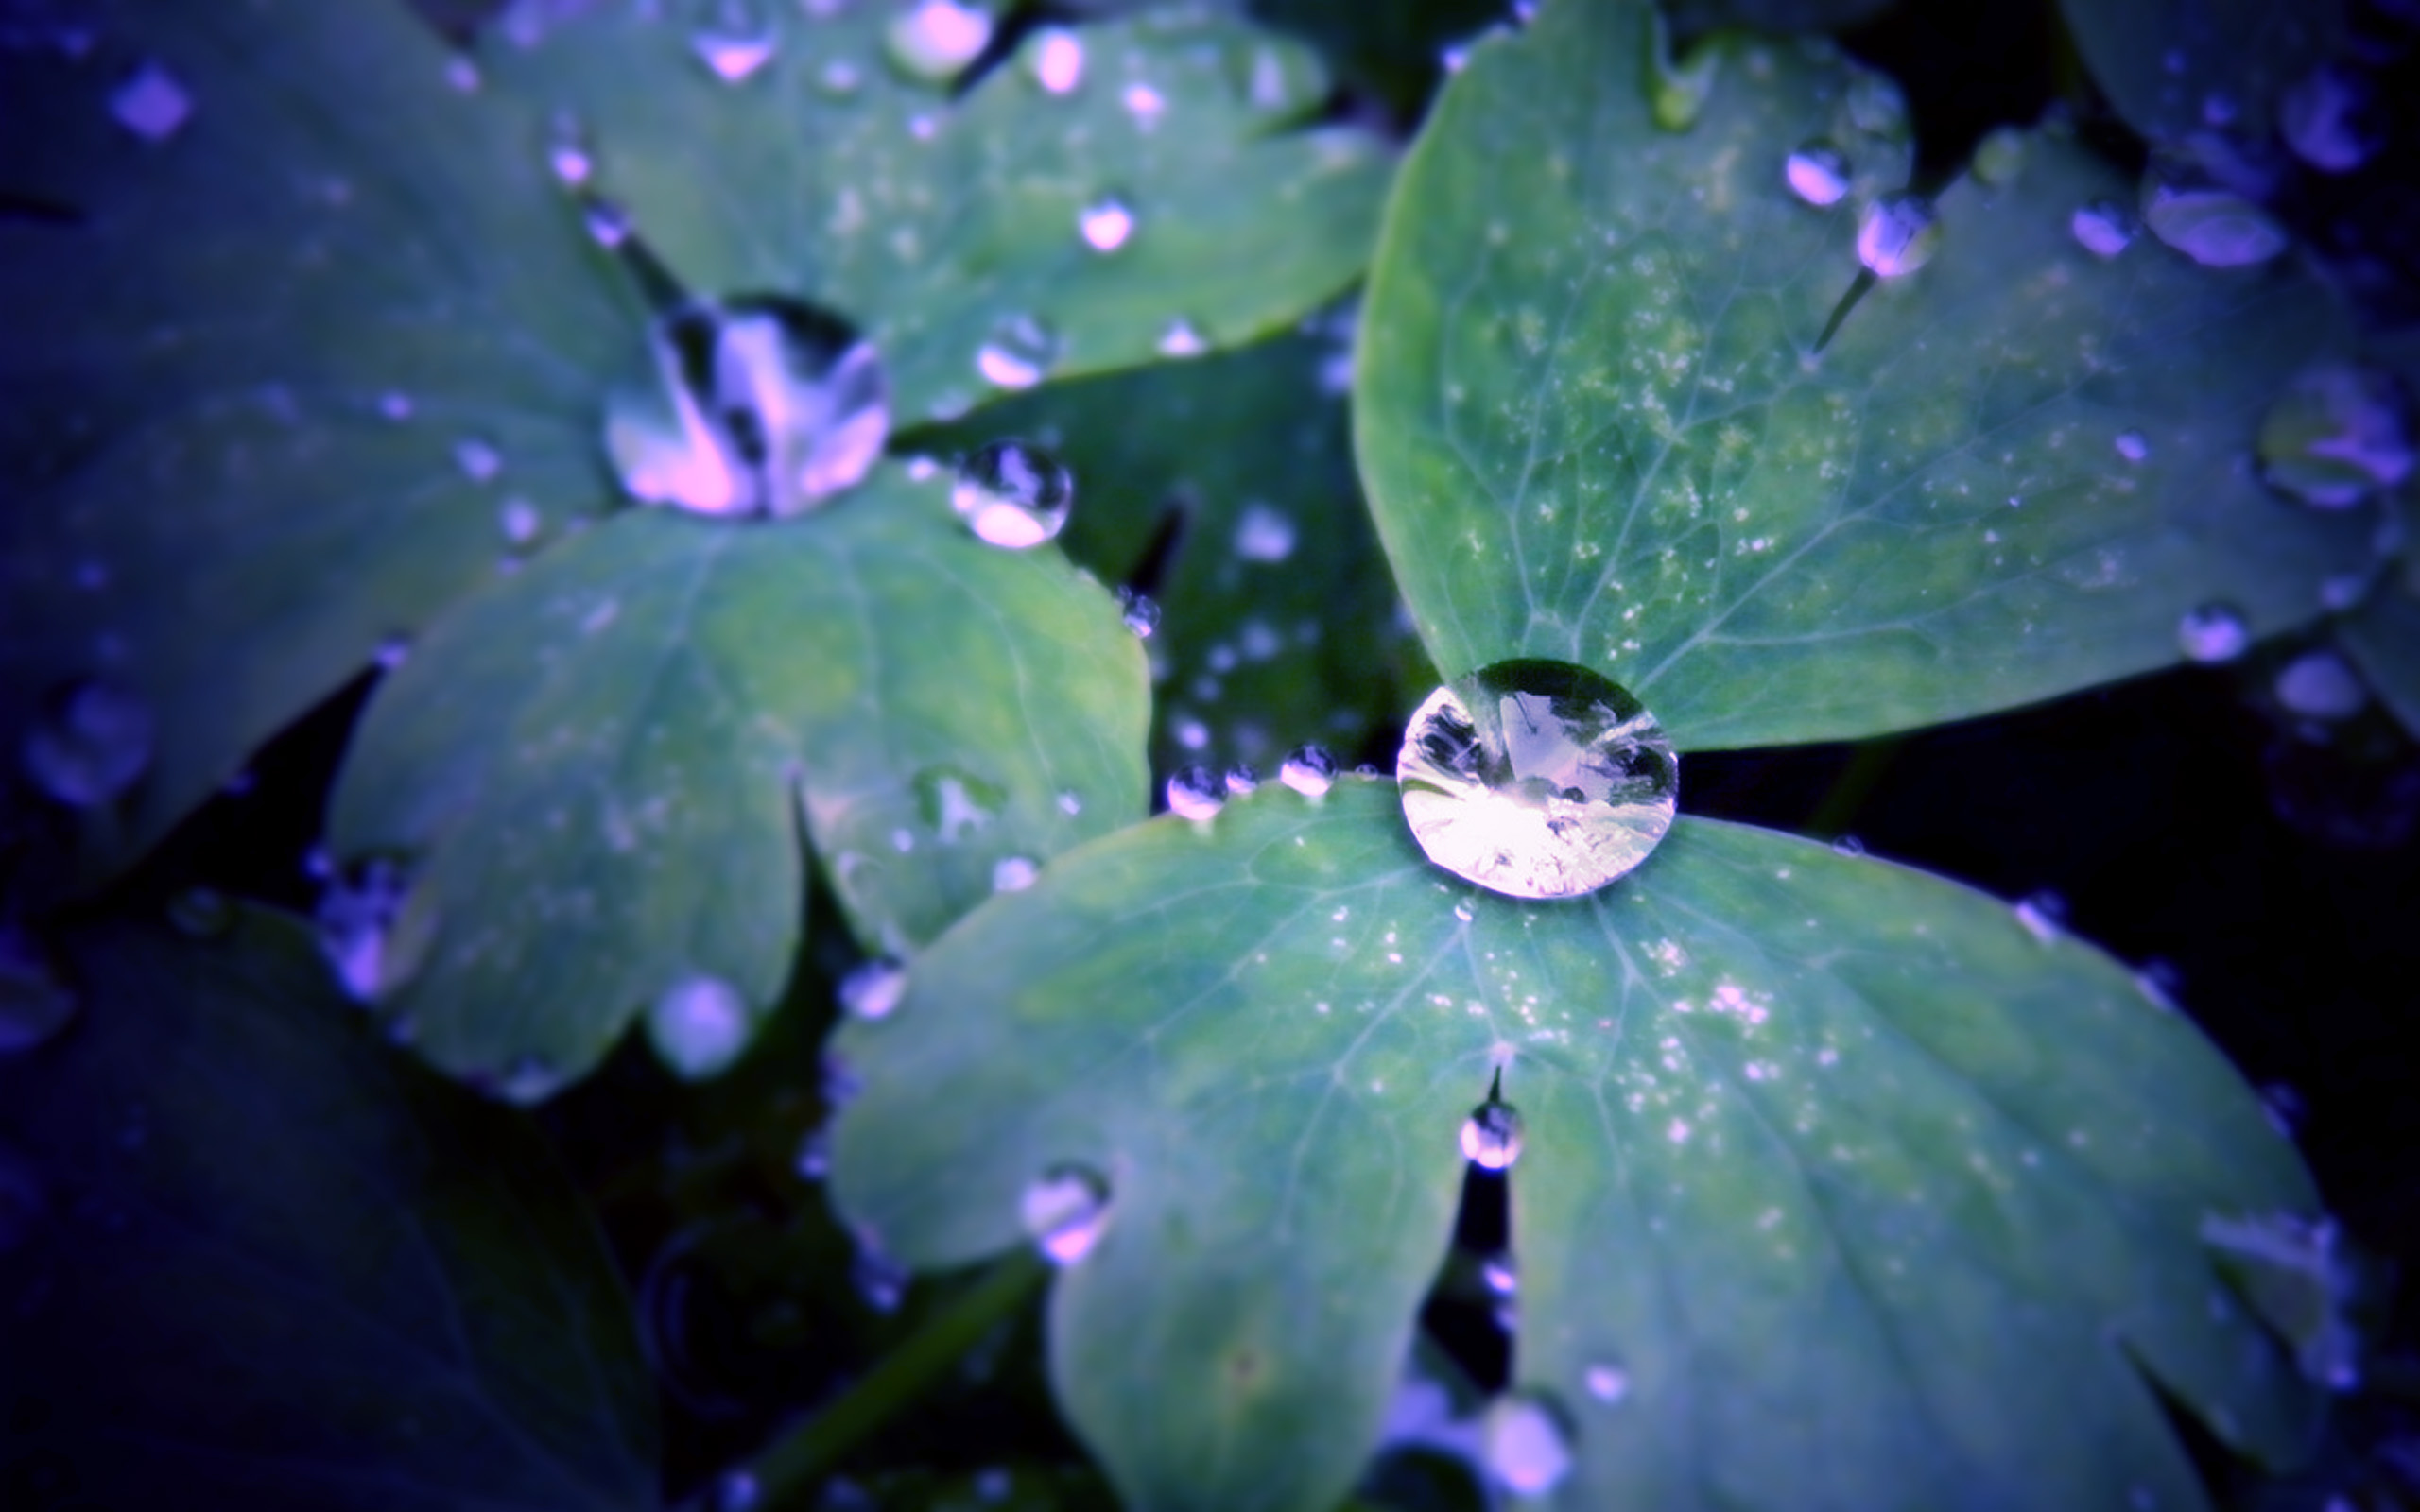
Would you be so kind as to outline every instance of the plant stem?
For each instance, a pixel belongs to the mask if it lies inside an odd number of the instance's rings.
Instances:
[[[752,1463],[739,1468],[754,1478],[762,1509],[800,1503],[853,1448],[914,1403],[1000,1321],[1015,1314],[1039,1288],[1049,1270],[1031,1248],[1022,1247],[995,1263],[986,1274],[875,1365],[873,1370],[835,1401],[773,1442]],[[700,1512],[715,1504],[711,1488],[691,1503]]]

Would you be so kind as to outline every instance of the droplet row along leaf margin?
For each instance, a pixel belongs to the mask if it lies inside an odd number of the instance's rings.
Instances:
[[[2308,1177],[2241,1082],[2184,1021],[2152,1007],[2110,959],[2073,940],[2041,941],[1996,902],[1926,875],[1757,830],[1685,818],[1638,872],[1590,899],[1532,905],[1449,885],[1412,848],[1391,783],[1346,778],[1319,804],[1274,786],[1231,803],[1206,827],[1167,816],[1063,856],[1032,891],[987,902],[921,957],[896,1014],[842,1029],[834,1047],[869,1088],[836,1131],[835,1195],[873,1239],[918,1266],[947,1266],[1019,1243],[1019,1193],[1063,1161],[1104,1174],[1112,1207],[1099,1243],[1053,1290],[1049,1342],[1062,1404],[1133,1506],[1324,1507],[1359,1471],[1403,1365],[1415,1312],[1448,1242],[1461,1166],[1456,1133],[1496,1066],[1528,1130],[1511,1191],[1523,1293],[1515,1383],[1548,1396],[1574,1425],[1577,1464],[1557,1503],[1838,1507],[1994,1503],[2199,1505],[2198,1484],[2138,1369],[2147,1369],[2230,1444],[2289,1459],[2308,1429],[2314,1395],[2217,1279],[2197,1238],[2205,1212],[2311,1211]],[[1629,1383],[1616,1402],[1590,1394],[1590,1371],[1613,1368]]]
[[[1597,667],[1643,698],[1684,749],[1849,738],[2006,708],[2175,662],[2181,615],[2210,600],[2232,603],[2262,635],[2315,618],[2324,582],[2368,560],[2368,524],[2284,506],[2243,465],[2263,407],[2306,361],[2347,349],[2344,317],[2291,259],[2221,273],[2144,236],[2113,259],[2087,252],[2068,229],[2077,209],[2129,188],[2058,129],[2033,131],[2004,182],[1960,179],[1938,200],[1941,249],[1916,272],[1871,287],[1817,350],[1854,278],[1859,214],[1903,182],[1905,116],[1893,90],[1813,42],[1710,41],[1710,90],[1685,131],[1660,129],[1644,91],[1604,85],[1648,76],[1652,43],[1644,5],[1565,0],[1521,35],[1482,45],[1446,91],[1405,166],[1374,265],[1357,391],[1357,447],[1381,535],[1428,648],[1447,675],[1518,654]],[[1803,202],[1785,186],[1785,159],[1810,140],[1836,143],[1855,171],[1850,193],[1827,210]]]

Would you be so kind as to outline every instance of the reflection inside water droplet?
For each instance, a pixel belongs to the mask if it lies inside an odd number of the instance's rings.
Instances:
[[[2209,602],[2187,610],[2180,618],[2178,634],[2180,648],[2188,659],[2200,662],[2228,662],[2241,655],[2250,644],[2250,631],[2241,612],[2226,603]]]
[[[1337,761],[1325,748],[1316,744],[1305,744],[1296,747],[1285,757],[1280,771],[1280,781],[1288,788],[1308,798],[1317,799],[1323,797],[1331,788],[1338,771]]]
[[[131,788],[152,763],[157,725],[148,706],[130,691],[100,678],[82,678],[55,688],[43,700],[20,747],[21,768],[40,791],[58,801],[78,807],[95,807],[111,802]]]
[[[1812,142],[1789,154],[1785,166],[1785,178],[1792,193],[1803,201],[1816,207],[1830,207],[1845,196],[1850,186],[1850,167],[1845,158],[1827,143]]]
[[[1139,638],[1149,639],[1160,624],[1161,610],[1157,603],[1148,596],[1122,587],[1116,591],[1116,597],[1126,627]]]
[[[952,494],[953,507],[977,538],[993,545],[1020,550],[1037,546],[1057,537],[1069,518],[1075,495],[1074,478],[1065,467],[1048,454],[1019,440],[1003,438],[981,445],[962,462]]]
[[[1238,763],[1229,767],[1222,778],[1227,797],[1237,798],[1248,796],[1257,789],[1260,780],[1256,769],[1248,764]]]
[[[1931,259],[1942,236],[1936,215],[1930,205],[1918,196],[1899,194],[1887,196],[1867,206],[1860,220],[1858,240],[1858,259],[1879,278],[1897,278],[1913,272]]]
[[[1624,690],[1594,672],[1561,662],[1526,660],[1496,663],[1434,691],[1412,716],[1396,768],[1407,820],[1427,857],[1461,877],[1507,895],[1532,898],[1572,897],[1602,887],[1642,863],[1669,828],[1676,809],[1679,760],[1653,716]]]
[[[747,1046],[752,1021],[744,999],[735,986],[713,975],[696,974],[673,983],[652,1005],[648,1019],[648,1039],[661,1060],[677,1074],[689,1079],[708,1078],[728,1068]]]
[[[1096,1174],[1080,1166],[1061,1165],[1029,1185],[1020,1198],[1020,1215],[1025,1229],[1046,1258],[1062,1267],[1077,1264],[1092,1250],[1105,1228],[1109,1215],[1107,1184]]]
[[[1520,1115],[1512,1106],[1494,1096],[1475,1108],[1461,1130],[1460,1144],[1465,1159],[1488,1171],[1505,1171],[1516,1161],[1523,1148],[1524,1127]]]
[[[1225,803],[1225,786],[1222,778],[1206,765],[1193,765],[1180,769],[1167,780],[1165,792],[1169,812],[1186,819],[1201,822],[1214,818]]]

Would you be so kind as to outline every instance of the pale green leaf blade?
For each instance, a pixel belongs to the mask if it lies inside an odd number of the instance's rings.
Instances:
[[[431,1060],[457,1074],[516,1081],[514,1095],[539,1095],[595,1063],[639,1011],[682,979],[728,983],[753,1012],[769,1008],[788,970],[804,917],[801,820],[855,930],[870,948],[907,954],[991,891],[1003,862],[1035,863],[1145,812],[1147,688],[1141,654],[1107,594],[1049,550],[1013,554],[980,545],[952,518],[944,479],[917,483],[887,466],[840,504],[797,521],[753,525],[641,511],[617,518],[459,610],[372,698],[331,805],[330,845],[340,859],[390,851],[415,858],[438,930],[426,964],[391,1002]]]
[[[1819,339],[1857,274],[1859,208],[1899,186],[1905,160],[1887,85],[1856,76],[1822,45],[1720,39],[1711,95],[1687,131],[1659,129],[1637,83],[1648,67],[1645,8],[1608,0],[1564,0],[1523,35],[1481,49],[1447,90],[1401,178],[1373,275],[1357,396],[1357,445],[1382,536],[1426,643],[1447,674],[1519,654],[1596,666],[1644,698],[1684,747],[1842,739],[1985,713],[2177,662],[2181,616],[2209,601],[2232,605],[2264,636],[2317,615],[2324,580],[2365,559],[2365,524],[2287,507],[2243,464],[2265,404],[2308,359],[2345,345],[2345,322],[2324,293],[2290,261],[2223,273],[2201,268],[2146,234],[2115,259],[2096,258],[2069,232],[2075,210],[2131,188],[2055,130],[2033,132],[2014,182],[1957,181],[1940,200],[1942,244],[1927,265],[1867,291],[1819,352]],[[1787,156],[1818,138],[1843,151],[1858,178],[1830,210],[1801,202],[1784,182]]]
[[[1391,164],[1377,139],[1348,129],[1294,126],[1320,101],[1318,66],[1299,44],[1213,15],[1146,16],[1080,29],[1082,66],[1072,89],[1055,93],[1037,77],[1037,36],[962,97],[902,76],[886,55],[885,30],[901,12],[870,5],[823,20],[786,6],[766,9],[775,52],[736,84],[721,81],[692,50],[696,28],[681,20],[591,17],[559,26],[525,51],[502,39],[491,50],[500,80],[538,107],[571,112],[593,134],[599,189],[624,204],[677,277],[705,293],[779,290],[813,300],[856,321],[885,352],[902,421],[944,417],[1002,390],[977,364],[1002,320],[1038,321],[1054,352],[1036,370],[1066,377],[1149,362],[1179,321],[1214,345],[1238,344],[1303,316],[1360,274]],[[1131,228],[1114,251],[1096,251],[1079,230],[1084,213],[1115,199],[1131,213]]]
[[[1577,1467],[1556,1504],[1823,1508],[2122,1505],[2137,1485],[2182,1507],[2199,1495],[2134,1358],[2230,1442],[2290,1458],[2307,1432],[2312,1394],[2221,1285],[2198,1237],[2205,1212],[2311,1211],[2310,1182],[2238,1077],[2183,1020],[2157,1010],[2110,959],[2074,940],[2038,940],[2003,905],[1935,878],[1754,829],[1685,819],[1639,872],[1588,900],[1530,905],[1449,884],[1411,845],[1392,783],[1347,779],[1319,805],[1277,788],[1231,804],[1206,830],[1165,816],[1065,856],[1034,891],[981,907],[921,958],[895,1017],[844,1026],[834,1046],[869,1090],[838,1125],[835,1194],[869,1236],[916,1264],[946,1265],[1017,1243],[1024,1186],[1063,1160],[1098,1171],[1112,1189],[1107,1228],[1052,1296],[1053,1373],[1072,1419],[1134,1506],[1324,1507],[1341,1493],[1369,1450],[1405,1354],[1413,1311],[1447,1243],[1461,1170],[1457,1130],[1497,1068],[1527,1122],[1527,1148],[1511,1174],[1520,1291],[1518,1383],[1549,1396],[1575,1424]]]
[[[36,1196],[24,1243],[0,1257],[11,1304],[0,1323],[17,1424],[40,1420],[40,1447],[68,1470],[81,1504],[223,1506],[267,1509],[642,1508],[657,1505],[655,1391],[611,1256],[534,1128],[410,1065],[329,990],[305,930],[255,912],[209,942],[118,923],[78,933],[67,953],[89,1008],[76,1031],[35,1055],[0,1065],[0,1168],[12,1200]]]
[[[2265,137],[2280,94],[2314,68],[2337,54],[2344,39],[2345,16],[2341,0],[2200,0],[2186,6],[2164,0],[2062,0],[2061,9],[2081,59],[2124,122],[2149,139],[2177,141],[2211,129]]]
[[[11,504],[0,520],[0,733],[10,765],[44,696],[70,680],[99,674],[140,696],[156,716],[155,758],[87,860],[102,871],[136,853],[227,779],[268,736],[496,573],[499,559],[596,508],[603,494],[593,408],[606,380],[641,360],[622,297],[511,116],[447,81],[445,52],[405,6],[363,0],[198,7],[159,0],[98,5],[89,57],[12,48],[0,59],[0,133],[14,145],[0,187],[54,208],[57,218],[11,215],[0,228],[0,319],[12,335],[0,354],[0,460]],[[164,71],[147,122],[159,129],[177,97],[187,113],[158,140],[146,140],[112,112],[147,64]]]

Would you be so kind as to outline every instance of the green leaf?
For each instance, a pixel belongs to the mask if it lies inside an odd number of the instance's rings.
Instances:
[[[329,990],[306,933],[275,916],[251,912],[203,944],[121,923],[80,932],[69,952],[90,1006],[77,1031],[39,1054],[0,1065],[0,1179],[39,1194],[26,1244],[0,1255],[9,1307],[0,1319],[16,1421],[43,1420],[40,1451],[62,1468],[79,1505],[284,1508],[641,1508],[656,1504],[654,1391],[609,1256],[542,1141],[524,1120],[437,1081],[381,1045]]]
[[[783,290],[811,298],[856,320],[883,350],[902,420],[943,418],[997,392],[977,363],[1004,320],[1038,321],[1055,352],[1037,366],[1063,377],[1147,363],[1179,321],[1216,346],[1239,343],[1289,322],[1351,282],[1364,266],[1390,165],[1376,138],[1339,127],[1288,130],[1321,101],[1317,66],[1300,46],[1219,18],[1151,16],[1080,30],[1080,78],[1059,94],[1037,78],[1038,36],[959,99],[901,76],[885,57],[885,28],[898,13],[873,5],[818,21],[786,5],[763,11],[777,51],[737,84],[724,83],[694,55],[692,26],[616,13],[562,24],[529,49],[492,48],[499,82],[549,111],[567,110],[589,127],[602,189],[621,201],[676,275],[704,292]],[[1132,232],[1114,252],[1096,252],[1079,232],[1082,213],[1114,198],[1132,213]]]
[[[2370,686],[2405,730],[2420,735],[2420,596],[2390,572],[2389,580],[2375,587],[2365,604],[2338,623],[2338,639]]]
[[[1155,679],[1167,690],[1156,712],[1152,754],[1163,769],[1192,761],[1252,762],[1268,773],[1292,746],[1317,740],[1349,755],[1428,691],[1425,660],[1396,626],[1397,602],[1358,493],[1336,370],[1350,358],[1326,339],[1296,335],[1236,352],[1044,388],[986,410],[968,421],[915,438],[945,454],[1007,435],[1045,443],[1075,472],[1079,499],[1062,542],[1071,557],[1111,582],[1129,580],[1168,527],[1176,533],[1155,593],[1164,615],[1150,643]]]
[[[2110,958],[2069,938],[2039,939],[2003,905],[1934,877],[1752,828],[1685,818],[1637,873],[1586,900],[1533,905],[1452,885],[1413,848],[1392,783],[1347,778],[1320,804],[1272,787],[1231,805],[1207,828],[1164,816],[1065,856],[1033,891],[985,904],[920,958],[895,1017],[844,1026],[834,1045],[870,1089],[838,1124],[834,1194],[869,1236],[917,1265],[944,1266],[1017,1243],[1025,1185],[1062,1161],[1099,1172],[1111,1191],[1106,1230],[1051,1296],[1052,1370],[1066,1411],[1132,1506],[1322,1508],[1341,1494],[1370,1450],[1456,1212],[1459,1127],[1498,1071],[1528,1132],[1510,1187],[1521,1294],[1516,1383],[1550,1398],[1575,1428],[1577,1463],[1557,1505],[1679,1507],[2082,1506],[2203,1504],[2196,1478],[2138,1365],[2229,1442],[2280,1459],[2301,1446],[2313,1400],[2289,1361],[2221,1286],[2198,1236],[2205,1214],[2312,1211],[2310,1181],[2239,1078],[2183,1020],[2156,1009]]]
[[[1616,0],[1564,0],[1521,37],[1482,47],[1447,90],[1398,182],[1368,296],[1356,404],[1359,460],[1395,574],[1439,666],[1450,676],[1510,656],[1547,656],[1598,668],[1641,696],[1684,748],[1857,737],[1996,710],[2173,662],[2181,615],[2204,601],[2230,601],[2262,635],[2315,616],[2325,577],[2365,558],[2363,524],[2281,507],[2240,464],[2267,402],[2308,358],[2346,342],[2333,303],[2290,263],[2221,273],[2201,268],[2146,234],[2108,262],[2084,251],[2068,231],[2074,210],[2129,187],[2058,130],[2033,132],[2013,183],[1959,180],[1940,199],[1941,249],[1921,269],[1869,289],[1817,350],[1856,275],[1858,211],[1904,181],[1903,116],[1890,86],[1838,60],[1828,44],[1717,39],[1706,46],[1712,91],[1687,131],[1662,131],[1649,113],[1646,10]],[[1800,202],[1784,184],[1787,155],[1818,138],[1844,152],[1857,177],[1829,211]],[[2137,463],[2118,449],[2130,431],[2148,448]]]
[[[2164,0],[2062,0],[2061,9],[2083,60],[2119,115],[2136,131],[2154,140],[2178,141],[2209,128],[2230,129],[2258,137],[2267,135],[2279,94],[2309,70],[2337,54],[2344,38],[2345,19],[2341,0],[2203,0],[2186,7]]]
[[[33,48],[0,53],[0,134],[13,144],[0,189],[47,211],[1,223],[0,479],[12,500],[0,524],[0,738],[10,763],[49,690],[100,673],[137,695],[156,715],[156,756],[87,860],[96,872],[129,860],[230,776],[268,735],[495,573],[512,518],[545,536],[593,508],[599,497],[596,403],[609,377],[646,370],[623,301],[529,146],[487,98],[450,87],[441,44],[402,5],[278,0],[231,7],[129,0],[98,8],[95,50],[78,60]],[[112,100],[154,62],[190,112],[163,140],[147,140],[112,115]],[[456,454],[475,441],[500,465],[475,478]],[[29,796],[1,782],[0,808]]]
[[[614,519],[453,613],[372,698],[331,803],[330,844],[339,856],[410,856],[437,932],[424,964],[389,1005],[415,1025],[419,1050],[455,1074],[500,1079],[512,1096],[540,1096],[596,1062],[636,1014],[680,982],[713,978],[759,1014],[773,1002],[795,952],[804,910],[799,815],[856,933],[872,947],[906,954],[994,889],[996,867],[1017,856],[1037,863],[1146,812],[1144,659],[1107,594],[1048,550],[1015,554],[979,544],[952,518],[945,479],[918,483],[888,465],[836,507],[794,521],[752,525],[638,510]]]

